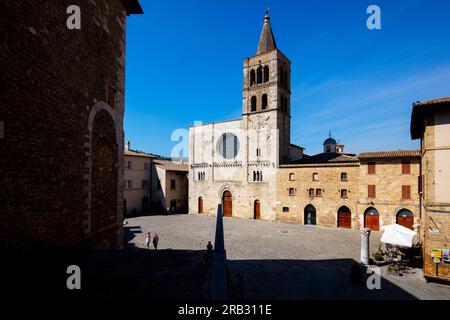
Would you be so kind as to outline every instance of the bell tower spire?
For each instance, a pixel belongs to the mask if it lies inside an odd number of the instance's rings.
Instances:
[[[276,43],[272,30],[270,23],[269,8],[267,8],[265,13],[264,22],[257,49],[257,55],[269,52],[270,51],[277,49]]]

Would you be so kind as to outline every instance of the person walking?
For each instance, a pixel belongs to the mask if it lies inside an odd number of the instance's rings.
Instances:
[[[150,249],[151,238],[151,234],[152,233],[148,232],[146,238],[145,236],[145,241],[147,249]]]
[[[153,245],[155,249],[156,250],[157,250],[158,242],[159,242],[159,238],[157,234],[155,233],[154,237],[153,238]]]

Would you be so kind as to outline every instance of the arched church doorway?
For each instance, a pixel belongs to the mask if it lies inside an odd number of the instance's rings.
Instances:
[[[306,206],[304,210],[304,224],[307,225],[316,225],[316,210],[313,205],[310,205],[310,204]]]
[[[254,219],[260,219],[260,202],[259,200],[255,200],[254,203]]]
[[[223,194],[222,202],[223,208],[223,216],[226,217],[231,217],[232,215],[232,195],[230,191],[226,190]]]
[[[343,206],[339,208],[338,213],[338,220],[337,218],[339,228],[344,228],[351,229],[351,212],[349,208],[345,206]]]

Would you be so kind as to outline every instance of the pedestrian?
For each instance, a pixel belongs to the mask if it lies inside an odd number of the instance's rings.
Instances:
[[[151,234],[152,233],[148,232],[146,237],[145,238],[145,242],[148,250],[149,249],[150,249],[151,238]]]
[[[213,247],[211,243],[211,241],[208,241],[207,247],[207,251],[210,252],[214,251],[213,250]]]
[[[157,250],[158,242],[159,242],[159,238],[157,234],[155,233],[154,237],[153,238],[153,245],[155,249],[156,250]]]

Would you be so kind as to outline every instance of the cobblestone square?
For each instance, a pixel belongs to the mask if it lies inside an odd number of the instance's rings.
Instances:
[[[230,282],[230,298],[239,299],[450,299],[450,286],[433,283],[425,283],[420,269],[413,269],[401,277],[387,274],[386,267],[381,267],[381,290],[370,290],[364,285],[353,285],[350,280],[350,270],[352,265],[359,261],[360,247],[360,231],[274,222],[231,218],[224,218],[224,236]],[[146,216],[127,219],[126,228],[138,227],[143,233],[136,233],[129,245],[141,248],[145,247],[144,239],[146,232],[157,233],[160,239],[158,250],[205,250],[208,241],[214,242],[216,217],[205,215],[173,215],[169,216]],[[377,249],[381,232],[373,232],[370,241],[371,253]]]

